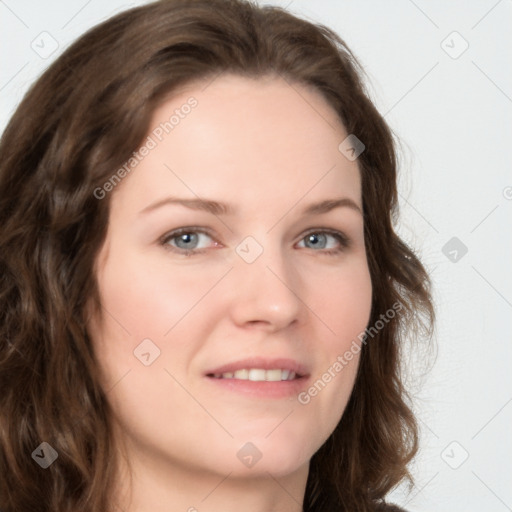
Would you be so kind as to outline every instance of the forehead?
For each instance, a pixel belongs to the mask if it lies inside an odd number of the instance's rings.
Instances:
[[[311,200],[323,199],[327,193],[348,195],[360,203],[360,180],[357,162],[348,160],[337,148],[348,135],[335,111],[317,90],[295,83],[289,83],[281,78],[269,77],[254,79],[231,75],[223,75],[210,82],[190,84],[162,103],[153,113],[145,142],[151,141],[152,148],[138,164],[125,184],[133,206],[143,208],[146,202],[169,193],[191,197],[195,195],[212,197],[250,207],[252,203],[259,203],[260,208],[266,201],[295,202],[306,193]]]

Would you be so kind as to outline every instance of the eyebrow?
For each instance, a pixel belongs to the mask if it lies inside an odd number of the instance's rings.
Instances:
[[[190,209],[204,211],[217,216],[224,215],[233,215],[236,211],[231,205],[213,200],[201,199],[188,199],[173,197],[168,197],[149,205],[140,211],[139,214],[145,214],[167,205],[180,205]],[[347,207],[356,211],[362,214],[361,208],[351,198],[335,198],[333,199],[328,199],[315,203],[309,205],[301,211],[303,215],[323,214],[340,207]]]

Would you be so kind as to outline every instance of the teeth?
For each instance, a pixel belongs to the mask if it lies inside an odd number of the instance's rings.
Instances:
[[[253,368],[249,369],[244,369],[233,372],[228,372],[220,374],[213,374],[215,378],[233,379],[256,381],[266,381],[270,382],[281,381],[290,381],[296,379],[296,374],[294,371],[278,369],[272,369],[268,370],[262,369]]]
[[[262,369],[250,369],[249,372],[249,380],[254,381],[262,381],[266,380],[266,371]]]
[[[234,372],[234,378],[237,379],[244,380],[248,380],[249,376],[249,370],[245,369],[241,369],[243,370],[238,370]]]
[[[282,379],[282,375],[283,371],[278,369],[274,369],[272,370],[268,370],[265,372],[265,376],[267,381],[281,381]]]

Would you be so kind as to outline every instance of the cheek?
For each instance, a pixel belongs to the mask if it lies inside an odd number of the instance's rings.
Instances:
[[[164,258],[148,260],[143,256],[124,258],[122,264],[107,266],[100,281],[104,284],[100,291],[105,307],[115,319],[120,324],[129,332],[134,340],[152,337],[163,340],[173,329],[190,315],[199,306],[202,299],[227,270],[223,268],[189,268],[185,265],[168,265]]]
[[[324,277],[323,282],[316,284],[314,295],[318,304],[319,315],[331,332],[332,336],[328,338],[331,342],[327,344],[331,350],[340,350],[355,337],[365,330],[370,317],[372,301],[372,286],[369,270],[365,262],[361,261],[353,265],[348,265],[340,271]]]
[[[205,423],[204,412],[179,383],[185,382],[190,360],[200,345],[201,335],[208,326],[205,305],[212,309],[212,301],[202,300],[222,274],[222,268],[217,271],[206,268],[199,272],[174,266],[171,270],[164,262],[149,262],[142,256],[117,257],[112,249],[108,262],[98,277],[102,307],[103,323],[91,322],[89,327],[98,360],[103,372],[103,384],[115,412],[124,430],[134,438],[146,440],[151,446],[151,439],[167,439],[171,446],[178,446],[185,439],[201,438],[203,433],[199,427]],[[183,417],[184,428],[169,429],[169,425],[180,425]],[[150,364],[144,365],[145,356],[149,353],[148,357]],[[180,418],[176,418],[176,410],[181,411]]]
[[[357,373],[361,349],[361,340],[370,318],[372,299],[372,291],[371,278],[365,261],[359,260],[325,277],[314,285],[315,292],[309,292],[315,304],[314,309],[323,324],[329,330],[323,329],[324,333],[331,333],[317,338],[317,361],[316,370],[309,387],[299,395],[298,402],[318,418],[322,420],[324,435],[329,435],[339,421],[350,396]]]
[[[128,373],[130,382],[137,382],[137,388],[150,388],[155,396],[164,388],[152,378],[156,371],[164,372],[164,381],[169,385],[170,376],[163,369],[167,369],[180,378],[186,373],[195,352],[200,349],[202,341],[219,317],[219,301],[210,300],[215,293],[208,294],[229,268],[206,266],[200,269],[177,265],[170,266],[162,259],[149,260],[142,255],[127,255],[120,257],[111,249],[109,261],[98,276],[99,290],[102,303],[103,323],[91,322],[89,327],[97,355],[104,372],[105,388],[109,389]],[[151,361],[150,366],[144,366],[144,359]]]

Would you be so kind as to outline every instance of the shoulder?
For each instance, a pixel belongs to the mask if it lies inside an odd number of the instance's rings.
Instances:
[[[399,507],[399,506],[393,504],[383,503],[378,503],[375,508],[373,512],[408,512],[404,509]]]

